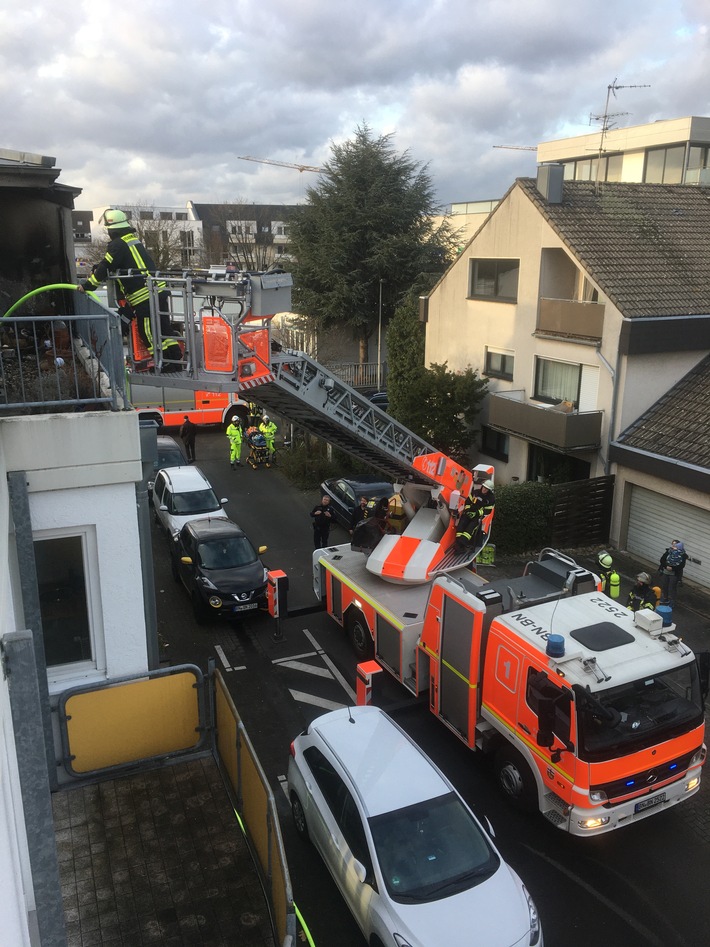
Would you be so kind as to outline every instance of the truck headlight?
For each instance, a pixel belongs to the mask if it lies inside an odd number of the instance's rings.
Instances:
[[[594,803],[604,804],[604,803],[608,802],[608,797],[605,791],[601,790],[592,790],[589,794],[590,801]]]
[[[694,754],[689,763],[689,769],[704,764],[707,754],[707,747],[703,744],[699,750]]]
[[[610,820],[610,816],[604,817],[592,817],[578,821],[578,825],[582,828],[591,830],[606,825]]]

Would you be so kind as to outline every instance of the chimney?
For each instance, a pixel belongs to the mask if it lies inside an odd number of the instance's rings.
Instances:
[[[550,203],[558,204],[562,203],[563,197],[563,190],[564,168],[563,164],[543,164],[538,167],[537,176],[537,189],[545,199]]]

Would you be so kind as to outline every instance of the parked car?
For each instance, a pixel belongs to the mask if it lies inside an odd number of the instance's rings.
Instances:
[[[368,399],[375,405],[385,411],[388,411],[389,404],[388,391],[379,391],[368,395]]]
[[[152,499],[155,519],[162,527],[168,536],[175,536],[187,522],[195,519],[216,518],[226,519],[227,515],[221,506],[227,502],[226,498],[219,500],[203,472],[196,466],[168,468],[159,471],[155,480]]]
[[[147,483],[148,496],[151,497],[153,492],[155,477],[159,470],[170,467],[188,466],[188,461],[183,449],[179,442],[172,437],[167,435],[157,435],[157,458],[153,464],[153,474]]]
[[[533,901],[517,874],[509,867],[460,795],[437,767],[393,720],[378,708],[371,705],[340,709],[319,717],[292,742],[288,768],[288,790],[297,833],[313,842],[349,907],[368,944],[396,944],[400,947],[467,947],[474,942],[489,947],[542,947],[543,938],[539,917]]]
[[[334,517],[337,522],[349,529],[352,512],[358,504],[361,496],[369,498],[391,497],[395,492],[392,483],[373,477],[364,476],[355,478],[332,478],[321,483],[321,495],[329,495]]]
[[[241,528],[228,519],[193,520],[185,524],[174,538],[171,549],[171,562],[173,577],[184,586],[190,596],[194,614],[198,624],[203,624],[215,617],[234,617],[243,613],[266,607],[267,571],[259,557],[268,549],[262,545],[257,551]]]

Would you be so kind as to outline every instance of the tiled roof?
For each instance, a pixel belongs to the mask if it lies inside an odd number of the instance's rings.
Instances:
[[[616,442],[628,447],[658,455],[701,468],[710,469],[710,359],[707,355],[698,365],[689,372],[619,436]]]
[[[663,185],[623,183],[564,182],[562,204],[549,203],[538,190],[534,179],[520,178],[516,183],[523,189],[595,282],[627,318],[710,313],[710,188],[686,185]]]

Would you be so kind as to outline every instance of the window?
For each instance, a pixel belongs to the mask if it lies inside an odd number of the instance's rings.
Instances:
[[[181,231],[180,236],[181,244],[183,248],[194,248],[194,232],[190,230]]]
[[[509,436],[484,425],[481,426],[481,453],[507,463],[509,457]]]
[[[159,219],[165,221],[172,220],[173,216],[172,212],[162,211],[159,214]]]
[[[186,212],[176,212],[175,215],[175,220],[180,221],[187,221],[188,217]]]
[[[666,148],[654,149],[647,151],[644,178],[645,183],[679,184],[682,180],[683,169],[685,154],[685,149],[683,145]]]
[[[581,365],[538,358],[536,362],[534,399],[554,404],[564,401],[569,401],[578,407],[581,376]]]
[[[94,539],[87,532],[71,535],[55,535],[34,539],[34,549],[45,655],[47,667],[66,669],[70,665],[90,663],[96,667],[96,647],[92,630],[91,592],[88,577],[87,559]]]
[[[153,211],[139,211],[139,220],[153,220],[154,216]]]
[[[531,710],[536,714],[540,723],[540,729],[548,729],[563,742],[569,741],[570,737],[571,715],[571,693],[568,689],[559,687],[551,682],[544,671],[538,671],[531,666],[528,670],[526,693],[526,701]]]
[[[496,351],[486,348],[484,374],[513,381],[514,355],[508,352]]]
[[[517,302],[519,260],[487,259],[483,260],[471,260],[471,284],[470,293],[471,297],[508,302]]]

